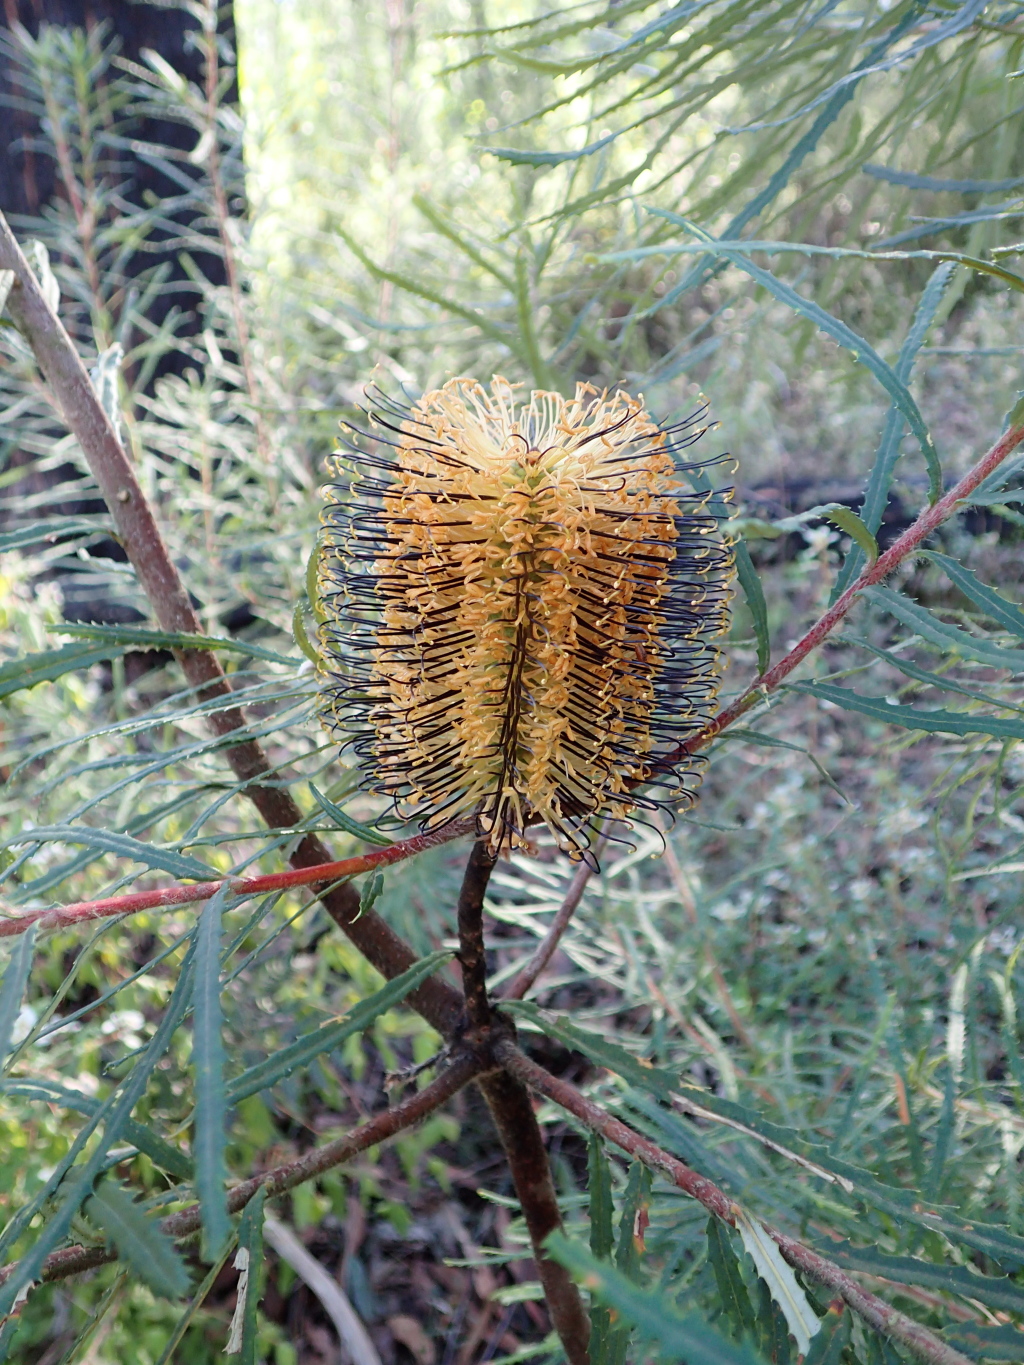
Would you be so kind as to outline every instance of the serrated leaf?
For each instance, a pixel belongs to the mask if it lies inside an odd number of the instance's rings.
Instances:
[[[709,1259],[715,1278],[724,1312],[732,1323],[738,1336],[753,1338],[755,1331],[754,1311],[727,1228],[713,1215],[708,1221],[706,1232]]]
[[[990,587],[982,583],[973,572],[951,557],[929,550],[926,557],[937,564],[960,591],[992,619],[1012,634],[1024,639],[1024,613],[1018,605],[1010,601]]]
[[[114,645],[100,646],[88,646],[69,644],[56,649],[38,652],[0,665],[0,699],[63,676],[70,672],[88,668],[97,663],[123,657],[124,649]]]
[[[766,603],[760,579],[754,567],[745,541],[741,539],[736,542],[733,550],[738,579],[751,615],[755,632],[759,673],[763,675],[767,671],[770,661],[770,638]]]
[[[1024,1288],[1008,1277],[997,1277],[973,1272],[965,1266],[952,1266],[930,1262],[915,1257],[891,1255],[873,1246],[859,1247],[847,1242],[830,1241],[819,1243],[819,1249],[833,1261],[845,1268],[895,1281],[959,1295],[983,1303],[992,1308],[1024,1316]]]
[[[488,147],[484,149],[499,159],[514,165],[525,165],[537,168],[555,166],[580,160],[598,153],[616,141],[622,132],[616,132],[601,138],[576,151],[536,151],[499,147]]]
[[[777,1246],[764,1230],[760,1223],[735,1204],[732,1210],[744,1247],[753,1260],[759,1275],[768,1287],[772,1298],[784,1314],[790,1331],[796,1341],[798,1352],[806,1356],[813,1336],[819,1331],[820,1321],[812,1309],[804,1291],[796,1280],[793,1270],[783,1259]]]
[[[0,848],[33,843],[60,842],[85,845],[167,872],[179,879],[204,881],[220,878],[217,870],[195,859],[135,839],[127,835],[83,825],[72,824],[68,825],[39,826],[24,830],[0,842]]]
[[[1024,739],[1024,720],[1009,720],[978,713],[923,709],[888,703],[885,698],[864,696],[850,689],[827,684],[796,683],[789,685],[789,689],[817,697],[847,710],[858,712],[878,721],[914,730],[961,735],[989,735],[995,738]]]
[[[926,608],[922,607],[895,591],[884,588],[868,588],[863,596],[909,627],[923,639],[943,650],[993,667],[1005,668],[1017,673],[1024,670],[1024,650],[1007,649],[971,635],[957,627],[942,621]]]
[[[21,1009],[21,1004],[32,966],[37,925],[32,924],[14,945],[0,985],[0,1070],[12,1049],[13,1031]]]
[[[223,887],[207,904],[201,915],[197,931],[193,1023],[192,1061],[195,1080],[195,1102],[193,1151],[196,1173],[195,1183],[201,1209],[203,1236],[203,1255],[208,1262],[216,1259],[231,1230],[226,1203],[226,1122],[227,1102],[223,1071],[225,1058],[222,1038],[223,1018],[220,995],[220,960],[221,918],[227,892]]]
[[[144,627],[82,623],[63,623],[47,628],[54,633],[70,635],[79,639],[105,641],[143,651],[169,649],[198,649],[231,652],[293,666],[299,661],[293,656],[289,656],[247,641],[224,637],[165,631]]]
[[[85,1206],[85,1212],[113,1241],[119,1255],[156,1294],[171,1298],[181,1298],[189,1289],[189,1277],[184,1263],[173,1242],[162,1230],[156,1220],[146,1214],[123,1189],[109,1178],[101,1182]]]
[[[992,1326],[970,1323],[946,1329],[942,1334],[942,1340],[975,1360],[1010,1362],[1014,1365],[1019,1365],[1024,1358],[1024,1333],[1019,1328],[1007,1325],[1001,1326]]]
[[[734,1344],[694,1314],[683,1317],[677,1314],[664,1293],[641,1289],[619,1271],[592,1256],[583,1245],[555,1232],[544,1242],[549,1255],[568,1269],[590,1291],[640,1330],[645,1338],[656,1341],[666,1355],[686,1365],[764,1365],[763,1359],[747,1346]]]
[[[362,1001],[343,1019],[330,1022],[302,1036],[290,1045],[243,1072],[229,1083],[227,1090],[228,1103],[232,1105],[253,1094],[270,1087],[299,1068],[306,1066],[322,1053],[332,1050],[348,1037],[366,1029],[377,1017],[402,1001],[452,956],[450,950],[441,950],[421,959],[405,972]]]
[[[393,841],[372,828],[353,819],[310,782],[308,787],[323,811],[342,829],[369,843],[380,846],[389,846]]]

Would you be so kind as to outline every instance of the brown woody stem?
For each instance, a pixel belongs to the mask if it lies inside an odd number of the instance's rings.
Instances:
[[[262,1186],[270,1197],[280,1195],[327,1171],[418,1123],[452,1097],[485,1068],[486,1062],[475,1055],[463,1055],[455,1060],[430,1084],[400,1103],[384,1111],[343,1137],[311,1151],[297,1161],[281,1165],[241,1183],[230,1190],[227,1199],[228,1210],[233,1213],[241,1210]],[[108,1247],[87,1247],[76,1245],[52,1253],[43,1264],[41,1278],[45,1281],[56,1280],[117,1259],[117,1253]],[[164,1232],[177,1239],[186,1238],[197,1232],[202,1224],[199,1205],[192,1205],[164,1219],[161,1225]],[[16,1270],[15,1263],[0,1270],[0,1285]]]
[[[528,1058],[507,1038],[497,1041],[494,1054],[510,1075],[561,1106],[591,1130],[668,1178],[677,1187],[701,1203],[705,1209],[732,1226],[735,1222],[734,1201],[719,1187],[605,1111],[569,1083],[553,1076]],[[921,1325],[862,1288],[844,1269],[767,1223],[761,1223],[766,1233],[774,1240],[790,1265],[827,1287],[874,1329],[901,1342],[920,1360],[932,1365],[969,1365],[968,1359]]]
[[[531,1241],[552,1324],[560,1338],[570,1365],[589,1365],[590,1322],[577,1287],[565,1269],[546,1255],[544,1243],[551,1232],[562,1228],[562,1221],[544,1141],[527,1089],[520,1081],[505,1073],[496,1073],[479,1081],[507,1157]],[[514,1045],[509,1042],[510,1052],[520,1055]]]
[[[109,418],[97,398],[79,354],[55,312],[50,307],[4,217],[0,213],[0,269],[11,269],[15,277],[7,305],[13,321],[25,336],[102,493],[120,539],[132,563],[162,630],[201,634],[201,626],[128,457]],[[388,979],[403,973],[417,959],[407,944],[372,910],[360,914],[359,895],[348,885],[325,892],[322,901],[329,914],[372,964]],[[226,749],[226,758],[268,827],[292,827],[300,822],[303,814],[285,788],[258,783],[270,769],[260,745],[247,738]],[[224,698],[224,708],[210,715],[211,727],[218,736],[228,736],[246,725],[242,710],[231,701],[231,688],[215,655],[206,649],[175,651],[190,686],[197,689],[201,700]],[[409,997],[409,1003],[446,1037],[451,1034],[462,1008],[457,991],[437,978],[430,978]],[[308,869],[334,862],[321,840],[312,833],[303,837],[290,859],[293,868]]]
[[[483,928],[483,906],[487,887],[497,856],[490,853],[487,839],[477,839],[474,843],[467,862],[458,902],[459,959],[461,966],[467,1015],[470,1026],[483,1029],[489,1024],[491,1012],[486,986],[486,958]]]

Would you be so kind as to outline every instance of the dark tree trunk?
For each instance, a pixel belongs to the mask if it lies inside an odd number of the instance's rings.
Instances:
[[[120,42],[120,56],[141,64],[145,50],[153,50],[190,81],[203,85],[203,55],[189,37],[198,21],[184,10],[131,0],[1,0],[0,33],[21,24],[35,39],[44,25],[93,31],[101,24]],[[40,137],[34,116],[19,106],[19,84],[7,46],[0,42],[0,208],[16,230],[25,231],[55,198],[65,197],[54,158],[33,145]],[[152,195],[162,198],[182,192],[157,166],[125,151],[118,166],[124,200],[139,206]],[[185,124],[165,119],[140,118],[132,128],[139,142],[164,146],[186,153],[194,149],[196,134]],[[212,284],[225,283],[224,264],[219,257],[204,253],[199,265]],[[230,4],[220,3],[218,29],[234,51],[233,11]],[[126,264],[128,275],[152,268],[162,257],[149,250]],[[172,268],[170,284],[183,283],[186,278],[178,259],[178,249],[172,245],[165,256]],[[198,327],[197,317],[178,329],[180,335],[194,334]],[[177,368],[174,356],[167,356],[157,373]],[[237,88],[227,93],[227,102],[237,101]]]

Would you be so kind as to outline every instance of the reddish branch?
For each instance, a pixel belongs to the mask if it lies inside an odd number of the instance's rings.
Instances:
[[[861,592],[883,580],[919,547],[942,524],[956,512],[959,504],[973,493],[1008,457],[1024,439],[1024,423],[1009,429],[969,471],[942,497],[923,511],[911,526],[882,554],[872,563],[867,565],[858,577],[779,662],[758,678],[696,735],[665,758],[664,765],[668,766],[701,749],[781,683],[815,648],[819,647],[852,608]]]
[[[284,1164],[251,1178],[232,1188],[227,1195],[228,1211],[239,1212],[262,1186],[270,1197],[280,1195],[332,1169],[371,1147],[383,1142],[421,1121],[452,1097],[487,1066],[487,1060],[478,1055],[466,1054],[457,1058],[433,1082],[400,1103],[382,1112],[348,1134],[308,1153],[296,1161]],[[43,1264],[41,1278],[45,1281],[57,1280],[118,1258],[116,1251],[107,1247],[87,1247],[76,1245],[52,1253]],[[189,1237],[201,1228],[199,1205],[192,1205],[165,1218],[161,1224],[163,1231],[176,1239]],[[15,1272],[17,1262],[0,1270],[0,1285]]]
[[[343,860],[314,865],[308,868],[256,877],[232,877],[187,885],[180,885],[28,912],[0,919],[0,938],[19,935],[35,922],[42,929],[62,928],[76,923],[209,900],[226,885],[239,896],[257,896],[296,887],[331,883],[398,862],[467,833],[473,828],[473,821],[456,821],[440,830],[418,835],[372,852]],[[26,841],[32,838],[29,830]]]
[[[735,1225],[734,1201],[715,1184],[612,1116],[566,1081],[556,1078],[524,1055],[508,1038],[496,1042],[495,1055],[510,1074],[578,1118],[585,1126],[661,1174],[723,1221]],[[873,1328],[905,1345],[917,1358],[932,1365],[969,1365],[968,1359],[924,1327],[862,1288],[846,1271],[769,1224],[763,1223],[764,1230],[776,1242],[786,1260],[795,1268],[821,1283],[841,1298]]]

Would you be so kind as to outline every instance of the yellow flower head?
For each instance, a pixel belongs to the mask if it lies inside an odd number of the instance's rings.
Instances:
[[[514,386],[496,377],[489,391],[475,381],[457,377],[406,409],[382,398],[373,419],[384,454],[351,448],[337,463],[338,482],[327,489],[317,591],[322,615],[320,702],[323,724],[362,758],[370,791],[392,798],[399,813],[429,828],[472,813],[494,848],[521,845],[526,826],[543,820],[572,857],[584,855],[595,815],[620,816],[649,801],[635,790],[655,777],[686,802],[694,763],[667,770],[664,757],[703,725],[718,685],[717,637],[725,626],[731,564],[705,493],[693,492],[673,458],[703,432],[704,408],[680,426],[661,430],[633,397],[579,385],[572,400],[544,391],[518,402]]]

